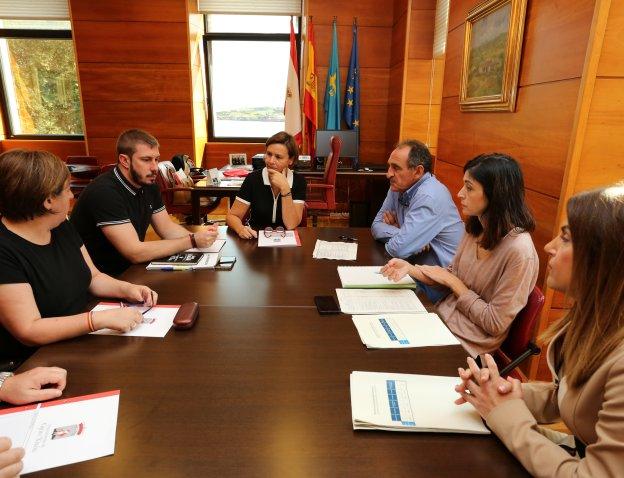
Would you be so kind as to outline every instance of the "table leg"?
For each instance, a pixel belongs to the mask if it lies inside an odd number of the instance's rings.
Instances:
[[[196,189],[191,189],[191,204],[192,202],[191,220],[193,225],[200,225],[200,196],[201,198],[200,192]]]

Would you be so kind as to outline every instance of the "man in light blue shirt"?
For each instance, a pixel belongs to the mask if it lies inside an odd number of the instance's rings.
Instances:
[[[424,144],[414,139],[400,142],[389,157],[387,176],[390,182],[390,188],[382,206],[374,220],[371,229],[374,238],[385,243],[386,250],[391,256],[406,259],[413,263],[447,267],[451,262],[464,232],[464,225],[447,188],[431,174],[432,162],[431,154]]]

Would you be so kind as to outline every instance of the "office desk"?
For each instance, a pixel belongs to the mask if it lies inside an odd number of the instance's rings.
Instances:
[[[196,182],[191,190],[191,202],[192,208],[191,213],[192,219],[192,223],[196,225],[200,224],[200,201],[201,197],[229,197],[230,203],[233,202],[236,195],[240,190],[240,186],[233,186],[229,187],[223,186],[216,186],[212,184],[209,184],[207,180],[201,180]]]
[[[20,369],[57,365],[70,372],[64,398],[114,389],[121,389],[115,455],[42,472],[32,476],[56,477],[304,476],[415,476],[527,476],[521,466],[495,437],[445,434],[352,431],[348,374],[353,370],[455,375],[458,366],[464,364],[466,354],[460,346],[396,350],[368,350],[363,346],[348,315],[319,316],[311,301],[315,294],[332,294],[339,281],[335,266],[351,262],[311,259],[315,238],[334,239],[345,233],[359,237],[358,264],[382,264],[386,260],[382,247],[371,239],[368,229],[301,229],[302,248],[260,249],[252,242],[229,236],[223,252],[239,257],[233,271],[162,272],[145,270],[143,265],[130,268],[121,278],[151,285],[158,290],[162,304],[194,300],[202,304],[197,325],[189,331],[170,331],[164,339],[87,336],[42,347]]]

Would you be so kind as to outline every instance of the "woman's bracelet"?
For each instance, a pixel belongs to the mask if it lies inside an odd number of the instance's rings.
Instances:
[[[90,332],[94,332],[97,330],[94,328],[93,321],[93,311],[89,311],[87,314],[87,321],[88,327]]]

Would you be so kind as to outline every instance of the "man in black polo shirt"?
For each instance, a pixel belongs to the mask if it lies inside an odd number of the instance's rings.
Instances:
[[[80,234],[96,266],[105,273],[116,275],[124,271],[130,264],[145,262],[183,251],[192,247],[210,247],[217,235],[217,226],[209,226],[200,232],[192,234],[171,220],[164,206],[159,189],[155,182],[158,173],[159,143],[153,136],[142,130],[135,129],[122,132],[117,141],[118,164],[114,169],[97,177],[81,194],[75,206],[70,220]],[[162,240],[144,242],[146,232],[150,223]]]

